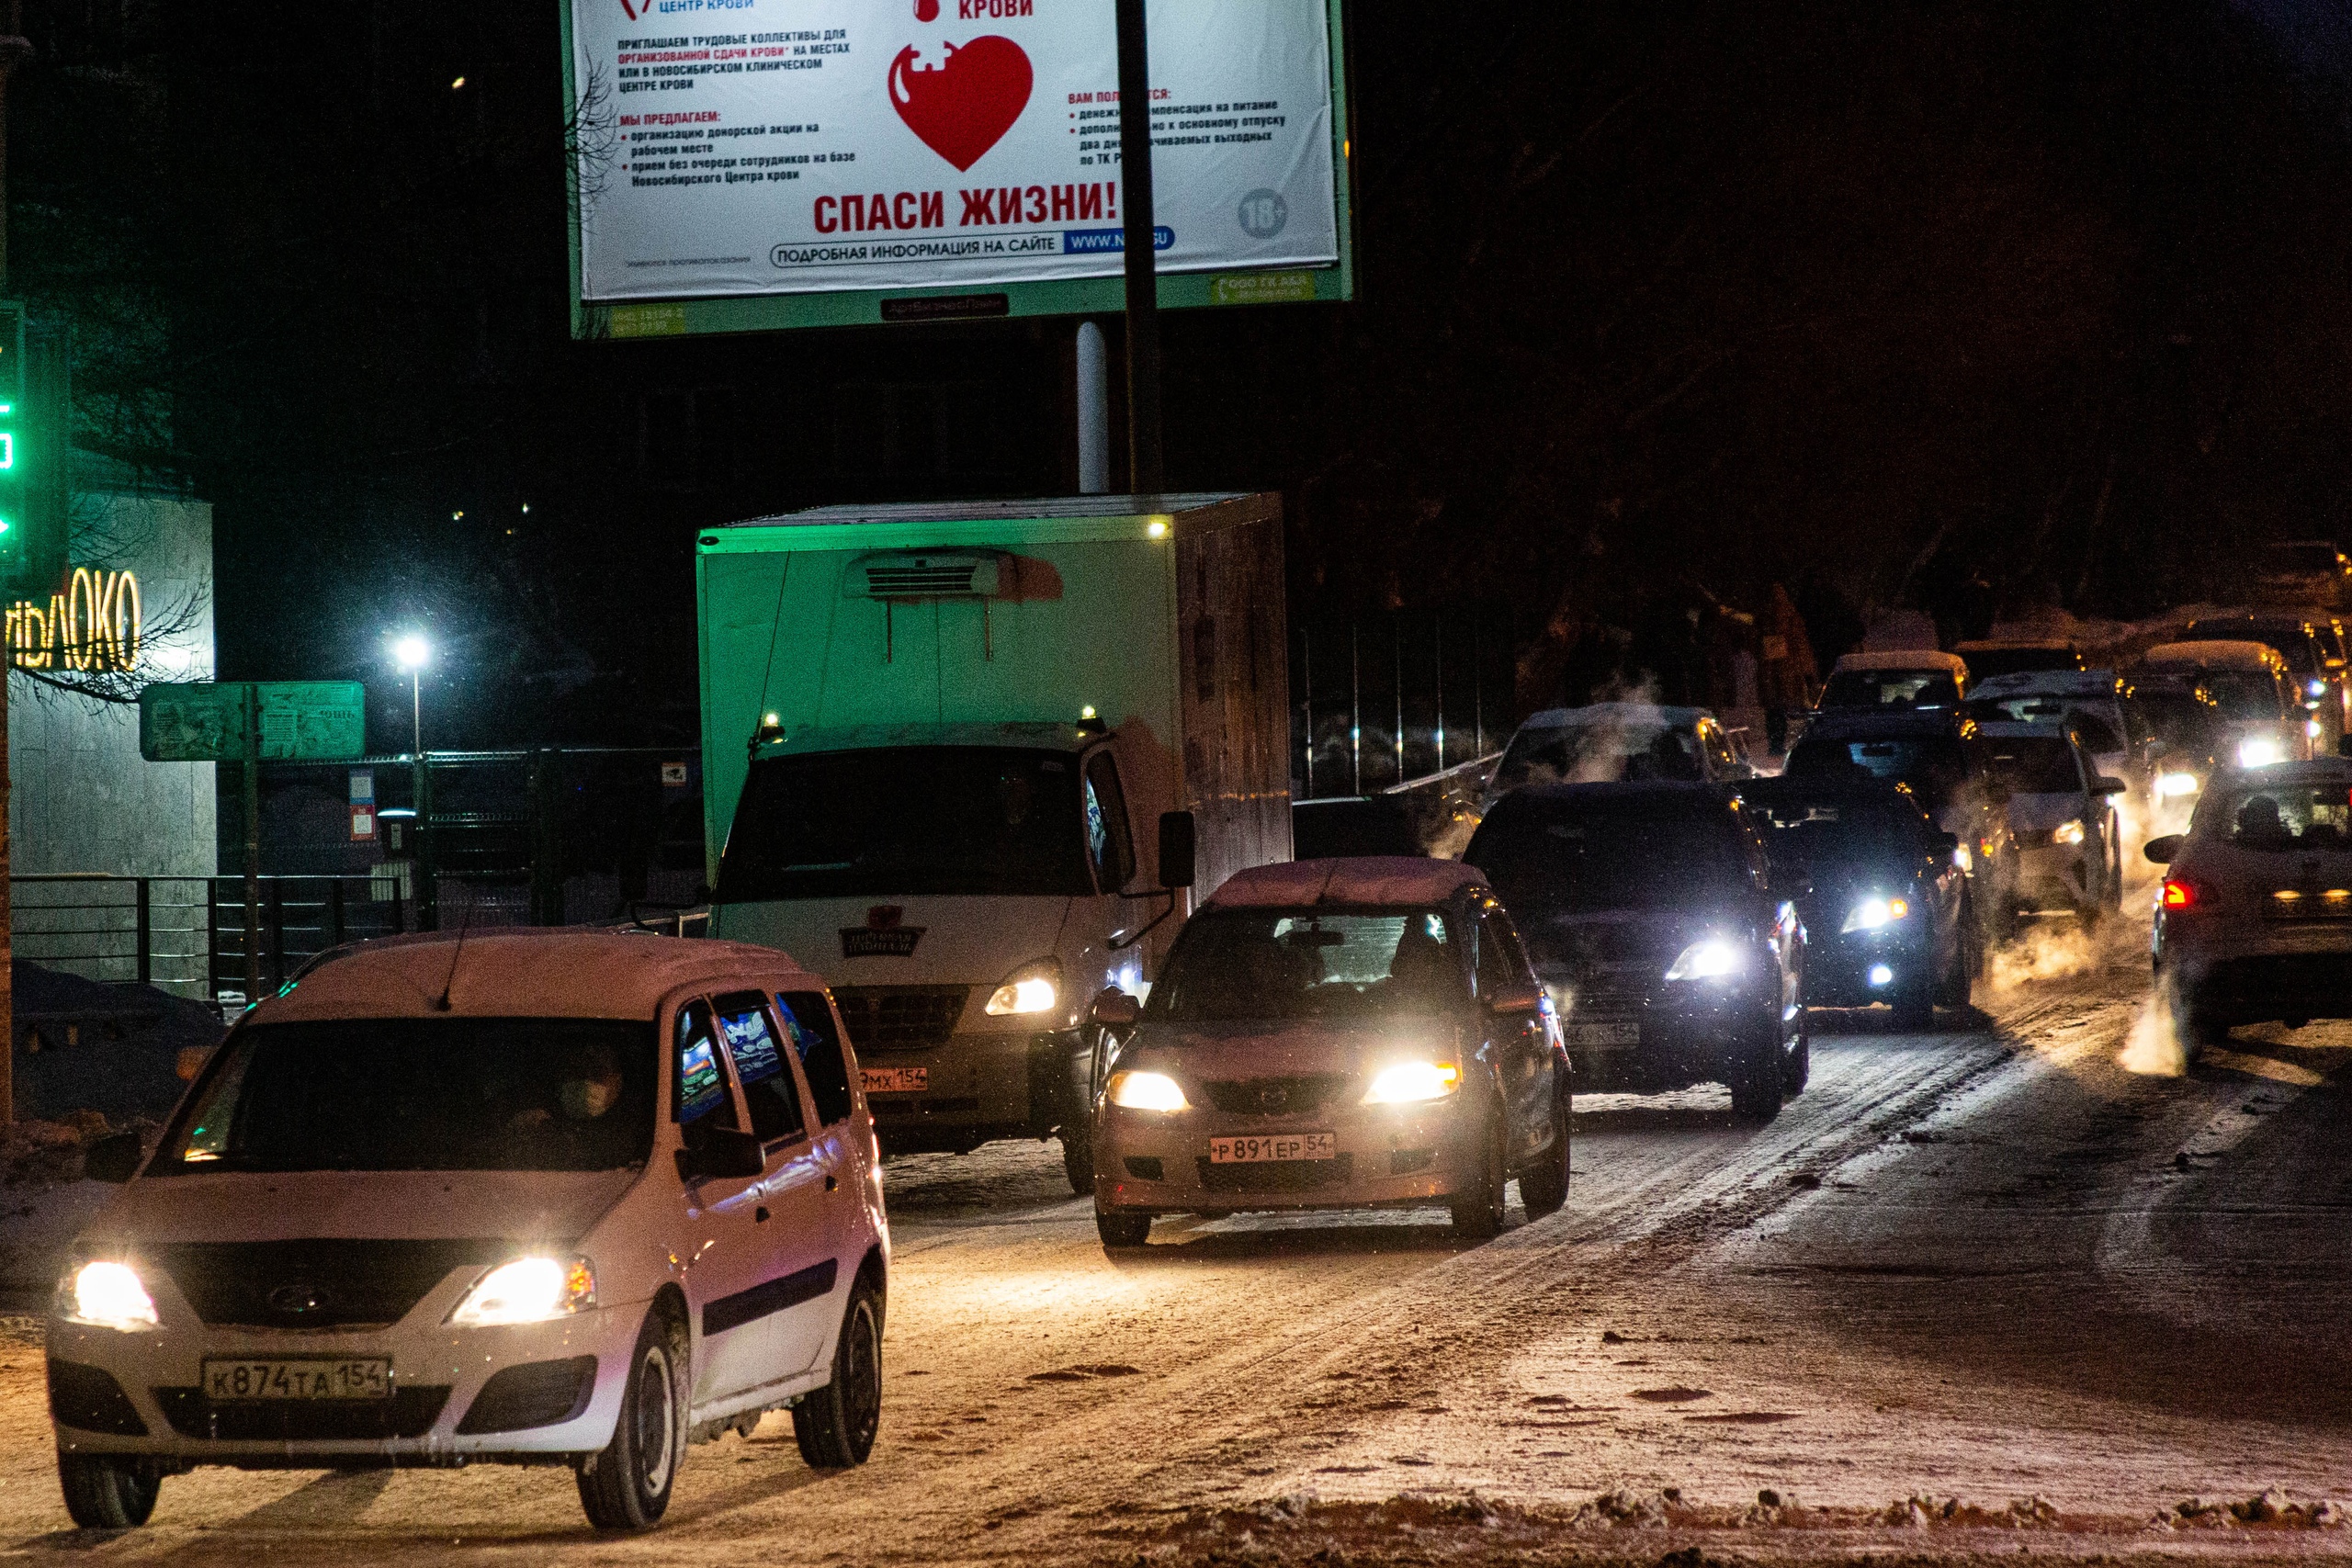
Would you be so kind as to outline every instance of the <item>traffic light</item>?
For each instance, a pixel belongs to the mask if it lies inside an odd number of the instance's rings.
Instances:
[[[0,586],[13,594],[44,601],[64,570],[70,503],[70,457],[67,336],[28,323],[21,302],[0,300]]]

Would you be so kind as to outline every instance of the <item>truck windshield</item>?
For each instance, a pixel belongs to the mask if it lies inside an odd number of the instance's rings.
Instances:
[[[1395,1014],[1428,1015],[1443,1011],[1465,996],[1447,917],[1435,909],[1403,909],[1340,913],[1317,910],[1211,909],[1193,918],[1183,931],[1150,996],[1148,1017],[1172,1022],[1214,1022],[1335,1017],[1371,1019]]]
[[[650,1156],[656,1095],[655,1024],[625,1021],[522,1018],[393,1018],[281,1023],[242,1029],[223,1048],[225,1055],[165,1144],[158,1173],[239,1170],[287,1171],[497,1170],[590,1171],[639,1165]]]
[[[752,763],[721,860],[715,901],[721,903],[888,895],[1064,896],[1090,894],[1077,759],[1066,753],[986,747],[904,747],[769,758]]]

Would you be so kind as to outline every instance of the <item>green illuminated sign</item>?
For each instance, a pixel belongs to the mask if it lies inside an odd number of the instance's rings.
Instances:
[[[26,335],[23,306],[14,301],[0,301],[0,573],[13,577],[19,572],[30,500],[27,479],[32,457],[23,440],[29,387],[26,368]]]

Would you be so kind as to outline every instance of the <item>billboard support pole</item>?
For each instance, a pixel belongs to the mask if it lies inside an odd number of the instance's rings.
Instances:
[[[1119,77],[1126,361],[1130,447],[1129,491],[1154,496],[1164,491],[1155,220],[1152,176],[1150,93],[1145,0],[1115,0]]]
[[[242,765],[243,790],[244,842],[243,871],[245,998],[247,1009],[258,1006],[260,987],[259,833],[260,689],[257,683],[246,682],[243,690],[244,732]]]
[[[1076,384],[1079,492],[1084,494],[1107,493],[1110,488],[1110,449],[1106,344],[1101,329],[1093,321],[1080,324],[1076,336]]]

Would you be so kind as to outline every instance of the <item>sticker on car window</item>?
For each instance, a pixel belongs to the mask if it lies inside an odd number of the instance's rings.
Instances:
[[[747,1089],[784,1070],[780,1054],[763,1014],[755,1009],[736,1015],[722,1014],[719,1021],[741,1081]]]
[[[719,1108],[727,1100],[726,1085],[720,1073],[714,1043],[707,1037],[698,1037],[681,1046],[679,1054],[678,1119],[681,1122],[691,1122]]]

